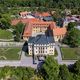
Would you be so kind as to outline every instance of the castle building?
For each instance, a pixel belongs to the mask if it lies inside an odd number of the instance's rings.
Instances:
[[[41,12],[36,12],[32,15],[36,18],[38,18],[44,21],[52,21],[53,19],[50,13],[49,12],[45,12],[39,13]]]
[[[47,22],[39,20],[35,21],[30,21],[27,26],[26,26],[23,34],[23,38],[24,40],[28,40],[30,38],[28,37],[35,36],[36,36],[40,34],[45,34],[46,35],[49,27],[50,28],[56,28],[55,22]]]
[[[53,36],[55,41],[62,41],[66,35],[67,31],[68,30],[64,27],[60,28],[58,27],[52,30],[52,32]]]
[[[54,52],[55,48],[55,43],[53,42],[57,41],[61,41],[65,36],[67,32],[67,29],[64,27],[60,28],[59,25],[58,27],[54,21],[48,21],[47,19],[46,21],[42,19],[36,18],[22,18],[18,19],[12,20],[12,25],[15,25],[20,22],[24,23],[26,25],[22,36],[23,36],[23,40],[27,41],[28,43],[28,51],[29,55],[42,56],[50,55],[54,55],[55,51]],[[43,13],[45,14],[37,14],[35,15],[41,17],[39,18],[43,18],[45,17],[46,19],[51,15],[47,13]],[[24,17],[26,13],[25,12],[24,16],[22,15],[23,13],[21,14],[20,15]]]
[[[39,35],[35,37],[30,37],[28,41],[28,49],[29,55],[35,54],[33,55],[37,56],[43,56],[50,55],[54,55],[55,45],[53,38],[54,37],[50,37],[43,35]]]
[[[20,12],[19,14],[21,19],[22,17],[23,19],[26,18],[34,18],[31,14],[31,12],[30,12],[24,11],[26,12]]]

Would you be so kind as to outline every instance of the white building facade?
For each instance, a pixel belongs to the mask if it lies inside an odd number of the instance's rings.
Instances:
[[[53,40],[53,38],[46,37],[44,36],[45,37],[41,36],[37,38],[36,36],[37,40],[36,38],[35,41],[29,42],[28,45],[28,49],[29,55],[33,55],[33,54],[37,56],[40,55],[38,56],[44,55],[42,56],[49,55],[54,55],[55,49],[55,44]],[[43,42],[43,40],[44,40],[44,41]]]

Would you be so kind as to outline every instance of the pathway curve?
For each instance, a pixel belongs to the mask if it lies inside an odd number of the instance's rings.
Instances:
[[[78,60],[62,60],[61,51],[58,43],[55,43],[55,45],[58,55],[56,58],[59,64],[64,64],[69,65],[73,64]]]

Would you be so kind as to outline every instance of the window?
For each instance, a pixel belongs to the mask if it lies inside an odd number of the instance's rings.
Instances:
[[[32,54],[30,53],[29,53],[30,55]]]
[[[58,36],[57,37],[58,39]]]

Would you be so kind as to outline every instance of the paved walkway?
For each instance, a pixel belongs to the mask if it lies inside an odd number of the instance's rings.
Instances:
[[[9,66],[17,66],[15,67],[19,66],[23,66],[28,67],[37,68],[37,64],[33,64],[32,57],[27,57],[25,56],[25,52],[22,52],[21,59],[22,60],[0,60],[0,67]]]
[[[61,51],[59,46],[57,42],[55,45],[58,55],[56,58],[59,64],[64,64],[69,65],[73,64],[78,60],[62,60]]]
[[[58,54],[59,55],[55,58],[57,59],[59,64],[62,62],[62,58],[60,49],[58,45],[56,44],[55,43],[56,50]]]
[[[0,47],[22,47],[24,44],[24,42],[0,42]]]
[[[37,68],[37,64],[33,64],[33,60],[32,57],[29,57],[25,56],[25,52],[22,51],[21,62],[21,66],[29,66],[30,67]]]

